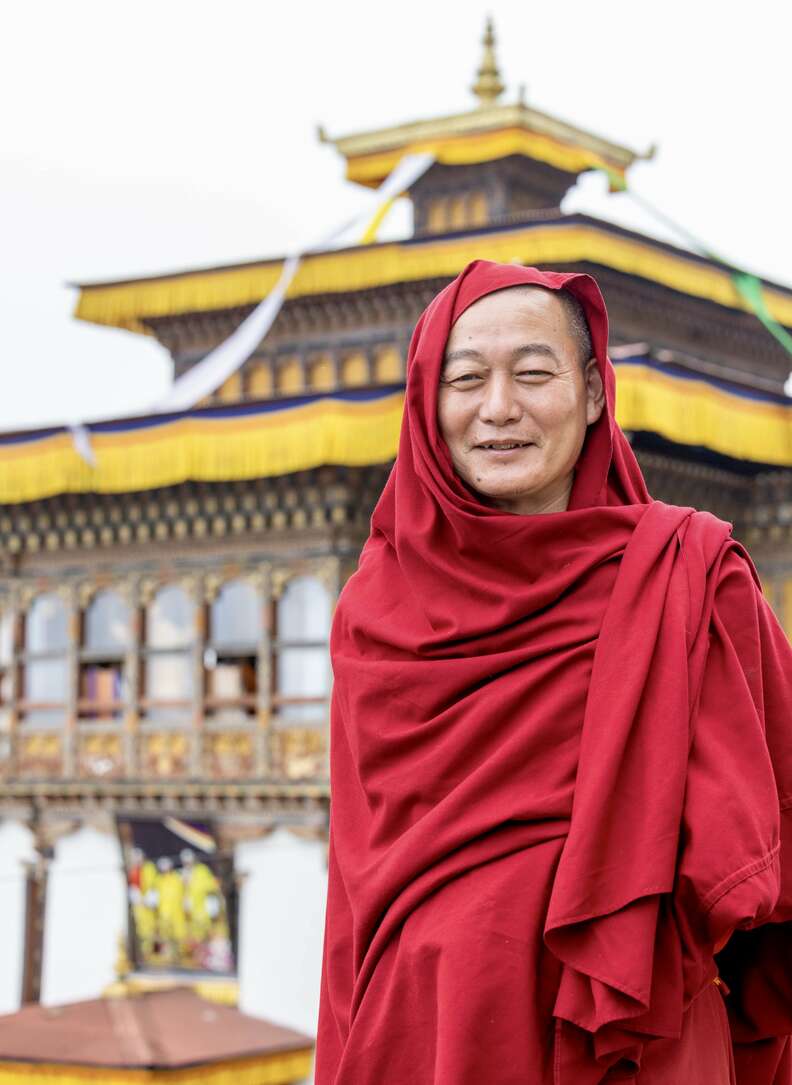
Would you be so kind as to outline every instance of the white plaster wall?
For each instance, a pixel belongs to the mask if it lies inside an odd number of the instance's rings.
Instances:
[[[266,838],[237,846],[236,869],[247,874],[242,886],[239,919],[240,1010],[316,1035],[327,881],[324,843],[304,840],[281,828]],[[126,897],[119,840],[86,826],[59,841],[49,871],[45,921],[42,1002],[52,1004],[99,996],[104,987],[113,982],[119,937],[126,929]],[[7,821],[0,825],[0,1003],[0,1013],[18,1009],[22,972],[24,925],[24,872],[21,860],[33,857],[31,834],[22,825]]]
[[[30,830],[20,823],[8,820],[0,823],[0,932],[0,1013],[11,1013],[19,1009],[24,956],[25,909],[25,872],[22,861],[34,859],[33,839]]]
[[[104,988],[114,980],[119,938],[126,930],[126,898],[120,844],[115,836],[101,833],[90,827],[83,827],[59,841],[49,871],[45,920],[42,989],[42,1003],[52,1004],[98,997]]]
[[[267,838],[239,845],[235,856],[236,869],[248,875],[242,884],[239,920],[239,957],[240,1009],[315,1036],[318,1011],[327,880],[324,842],[300,839],[285,829],[278,829]]]

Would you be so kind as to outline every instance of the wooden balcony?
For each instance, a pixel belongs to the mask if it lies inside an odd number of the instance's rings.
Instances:
[[[228,782],[263,781],[324,786],[327,780],[327,727],[324,719],[308,722],[257,718],[247,701],[237,703],[227,698],[211,706],[213,712],[196,723],[190,716],[118,718],[118,705],[92,705],[91,718],[79,718],[75,723],[45,726],[22,720],[12,731],[0,736],[0,778],[5,792],[9,782],[96,783],[110,782],[167,784],[198,783],[208,786]]]

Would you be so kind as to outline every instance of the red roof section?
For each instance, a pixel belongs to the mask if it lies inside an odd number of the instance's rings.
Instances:
[[[164,1069],[313,1049],[314,1038],[199,997],[187,987],[126,997],[105,998],[49,1007],[30,1005],[13,1014],[0,1016],[0,1060],[131,1068]]]

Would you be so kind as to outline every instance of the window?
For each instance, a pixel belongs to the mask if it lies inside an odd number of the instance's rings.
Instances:
[[[222,402],[235,402],[243,398],[241,374],[237,372],[231,375],[220,387],[217,391],[217,398]]]
[[[451,198],[449,205],[449,225],[452,230],[461,229],[467,225],[467,209],[465,196],[460,195]]]
[[[117,592],[107,590],[96,594],[83,615],[80,659],[78,713],[82,719],[120,719],[124,698],[123,679],[125,654],[131,642],[131,612],[129,606]]]
[[[374,368],[375,381],[379,383],[390,383],[399,382],[404,379],[404,374],[401,354],[394,346],[383,348],[376,356]]]
[[[360,386],[369,383],[370,378],[368,361],[365,354],[361,352],[355,352],[344,358],[341,364],[341,385],[346,386]]]
[[[487,224],[489,218],[487,198],[485,193],[476,191],[470,196],[469,203],[469,225],[474,226],[482,226]]]
[[[206,706],[208,715],[222,721],[244,720],[255,714],[258,685],[258,655],[262,632],[262,610],[258,593],[250,582],[240,579],[225,583],[211,605],[209,616],[209,637],[204,659],[206,670]]]
[[[331,675],[328,642],[331,614],[330,593],[316,577],[298,576],[290,580],[276,606],[276,638],[274,644],[276,690],[272,698],[280,722],[324,723],[326,717]]]
[[[49,727],[56,727],[64,724],[69,693],[68,639],[68,613],[63,599],[55,593],[44,593],[33,600],[25,620],[23,699],[22,707],[25,720],[29,723]]]
[[[267,361],[254,363],[249,370],[248,385],[248,399],[266,399],[272,395],[273,387],[273,376],[271,364]]]
[[[445,198],[435,198],[429,204],[427,218],[427,228],[428,232],[437,233],[445,231],[447,227],[447,202]]]
[[[303,368],[300,359],[296,357],[289,357],[280,363],[276,372],[277,392],[284,395],[301,393],[304,389]]]
[[[333,359],[328,356],[321,356],[311,362],[308,368],[308,385],[313,392],[333,389],[336,383]]]
[[[193,649],[195,634],[195,605],[185,590],[175,585],[161,589],[146,609],[142,704],[148,718],[177,719],[181,722],[191,713],[194,690]]]

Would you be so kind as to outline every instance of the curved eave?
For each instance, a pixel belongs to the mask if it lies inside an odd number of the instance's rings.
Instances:
[[[0,438],[0,505],[27,502],[66,493],[122,493],[175,485],[189,481],[227,481],[279,476],[328,464],[357,467],[386,463],[396,456],[404,395],[398,385],[384,388],[309,395],[292,400],[208,408],[175,415],[97,424],[89,427],[96,466],[91,466],[78,455],[67,430]],[[792,467],[792,404],[782,396],[750,392],[706,378],[673,371],[644,356],[617,361],[617,419],[625,430],[654,433],[677,445],[703,448],[732,459],[765,465]]]
[[[702,258],[592,219],[478,232],[447,237],[360,246],[305,257],[289,289],[289,297],[353,292],[398,283],[456,276],[473,259],[512,261],[527,265],[541,265],[589,263],[616,270],[731,309],[747,311],[727,269]],[[183,314],[235,308],[258,304],[278,281],[282,265],[279,261],[190,272],[130,282],[81,285],[75,313],[77,319],[147,334],[146,320]],[[780,323],[792,328],[792,293],[767,284],[764,295],[771,315]]]
[[[525,152],[532,157],[563,155],[570,150],[592,154],[615,170],[623,170],[638,158],[652,155],[639,155],[625,146],[619,145],[520,103],[488,105],[454,115],[415,121],[404,124],[332,138],[320,130],[320,139],[331,144],[347,159],[358,159],[387,152],[400,155],[419,146],[441,152],[447,141],[456,140],[473,157],[462,157],[461,162],[477,161],[478,148],[491,139],[496,143],[506,133],[518,131],[526,137]]]
[[[624,162],[606,154],[578,145],[565,143],[546,135],[515,127],[496,131],[413,141],[402,146],[382,151],[347,156],[347,180],[371,187],[379,186],[405,154],[430,152],[440,164],[454,166],[477,164],[516,155],[540,161],[574,177],[587,170],[601,169],[624,178],[626,169]]]
[[[517,227],[357,247],[307,256],[302,262],[287,294],[291,298],[350,292],[405,282],[455,276],[470,260],[481,259],[546,266],[586,262],[619,271],[734,310],[747,311],[726,268],[689,253],[593,219],[577,217],[572,221],[523,225]],[[146,320],[189,313],[224,310],[257,304],[275,285],[282,269],[280,260],[184,273],[126,282],[81,286],[74,316],[87,321],[147,334]],[[792,327],[792,292],[767,284],[764,293],[771,315],[781,324]]]

